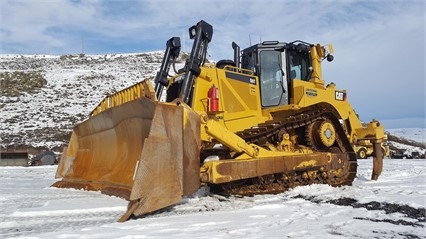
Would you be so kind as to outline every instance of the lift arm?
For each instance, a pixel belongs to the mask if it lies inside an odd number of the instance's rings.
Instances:
[[[164,55],[160,69],[157,73],[155,80],[155,90],[157,98],[158,99],[160,99],[164,86],[168,86],[168,74],[170,67],[171,63],[174,62],[179,55],[181,47],[180,38],[178,37],[173,37],[167,41],[166,46],[167,47]]]
[[[182,87],[179,96],[179,98],[187,104],[189,104],[190,98],[189,100],[191,90],[195,77],[199,75],[201,70],[199,66],[203,65],[206,58],[208,43],[211,41],[213,33],[213,27],[206,22],[202,20],[195,25],[189,28],[190,39],[194,39],[193,45],[189,59],[184,67],[185,75],[182,83]]]

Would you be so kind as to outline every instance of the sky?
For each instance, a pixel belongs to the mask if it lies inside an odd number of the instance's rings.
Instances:
[[[323,77],[326,82],[335,82],[338,89],[347,89],[349,100],[362,120],[368,122],[374,118],[380,121],[388,128],[411,127],[426,128],[425,83],[425,42],[426,2],[421,0],[359,1],[315,1],[311,0],[291,1],[268,0],[262,1],[229,1],[219,0],[215,1],[193,0],[180,1],[148,0],[107,1],[89,0],[41,0],[23,1],[0,0],[0,54],[51,54],[56,55],[82,53],[89,54],[130,53],[164,50],[166,41],[173,36],[182,37],[183,51],[190,51],[192,42],[188,39],[188,28],[203,19],[212,25],[214,30],[213,37],[208,49],[209,60],[233,59],[231,44],[233,40],[243,49],[252,44],[267,40],[277,40],[287,42],[301,40],[312,43],[333,44],[335,58],[333,62],[323,62]]]

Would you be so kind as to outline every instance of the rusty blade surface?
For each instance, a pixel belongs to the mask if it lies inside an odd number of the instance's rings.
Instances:
[[[164,105],[157,107],[152,124],[152,129],[149,136],[145,142],[135,175],[134,184],[131,194],[130,199],[132,203],[125,215],[129,216],[132,214],[137,217],[177,203],[181,201],[183,195],[187,195],[195,192],[200,187],[199,172],[199,149],[200,145],[199,128],[199,116],[187,108]],[[120,221],[126,220],[123,215]],[[131,214],[128,212],[132,210]]]
[[[155,102],[148,99],[143,99],[130,102],[106,111],[96,116],[92,117],[75,127],[67,151],[63,157],[58,168],[57,176],[63,177],[61,181],[52,186],[65,187],[83,188],[87,190],[99,190],[104,193],[119,196],[128,199],[133,185],[133,174],[137,160],[139,160],[145,139],[147,138],[151,129],[151,125],[155,110]]]
[[[184,195],[191,194],[200,187],[199,172],[200,129],[199,116],[184,104],[178,106],[170,103],[161,103],[144,98],[126,103],[108,110],[88,119],[75,127],[68,147],[65,151],[55,176],[62,177],[62,181],[56,182],[53,186],[58,187],[75,188],[100,191],[106,194],[122,197],[130,201],[128,210],[119,221],[127,220],[131,215],[138,216],[178,203]]]
[[[200,148],[201,150],[200,123],[201,125],[200,115],[195,112],[186,105],[182,103],[183,109],[183,164],[183,173],[182,177],[183,191],[183,195],[189,195],[195,193],[199,188],[201,184],[200,179]]]

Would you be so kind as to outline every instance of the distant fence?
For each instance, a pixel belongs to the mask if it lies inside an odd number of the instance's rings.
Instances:
[[[26,151],[4,151],[0,152],[0,166],[28,166],[28,152]]]

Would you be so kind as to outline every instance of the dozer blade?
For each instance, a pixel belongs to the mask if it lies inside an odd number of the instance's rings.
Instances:
[[[56,182],[51,186],[65,188],[75,188],[89,190],[100,191],[105,194],[122,197],[130,201],[127,211],[119,221],[124,221],[133,215],[137,217],[180,202],[183,195],[193,194],[200,187],[199,170],[200,138],[200,119],[198,115],[183,103],[179,105],[168,103],[162,103],[145,98],[141,98],[112,108],[88,119],[75,127],[72,134],[69,145],[64,153],[56,173],[57,178],[63,177],[61,181]]]

